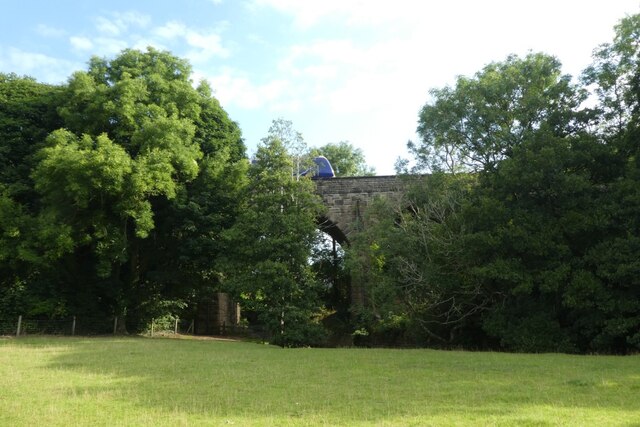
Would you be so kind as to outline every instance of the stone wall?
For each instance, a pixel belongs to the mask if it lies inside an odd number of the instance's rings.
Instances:
[[[366,208],[376,197],[399,199],[406,184],[403,179],[396,176],[371,176],[369,177],[350,177],[316,180],[317,193],[321,196],[324,203],[327,208],[326,218],[322,218],[319,227],[330,235],[342,245],[348,245],[351,237],[357,232]],[[350,297],[352,306],[363,305],[367,299],[366,284],[361,282],[356,278],[352,276],[350,287]]]
[[[349,237],[357,228],[366,207],[375,197],[399,197],[403,186],[401,180],[395,176],[372,176],[368,177],[350,177],[326,179],[316,181],[317,192],[322,198],[327,209],[326,220],[328,220],[323,228],[341,244],[348,243]]]
[[[240,306],[225,293],[218,292],[212,298],[203,300],[198,303],[196,320],[194,333],[198,335],[226,335],[226,329],[238,325],[240,318]]]

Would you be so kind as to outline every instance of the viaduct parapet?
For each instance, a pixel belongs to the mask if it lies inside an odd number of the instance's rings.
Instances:
[[[399,198],[402,192],[403,182],[396,176],[365,176],[361,177],[348,177],[316,180],[317,193],[321,196],[327,210],[326,218],[321,218],[320,227],[342,245],[349,243],[350,236],[357,231],[367,205],[376,197]]]

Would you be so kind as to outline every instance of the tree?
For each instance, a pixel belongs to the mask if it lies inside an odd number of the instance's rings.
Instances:
[[[316,241],[316,219],[320,212],[319,200],[313,191],[313,184],[309,178],[292,176],[293,161],[286,151],[284,144],[278,139],[265,139],[258,149],[254,163],[250,170],[245,205],[241,211],[235,225],[225,234],[229,245],[227,252],[225,282],[232,293],[239,297],[243,307],[256,312],[260,320],[270,333],[272,342],[282,346],[296,346],[317,343],[319,339],[320,327],[314,320],[320,309],[319,288],[314,278],[308,261]]]
[[[62,89],[61,87],[39,83],[29,77],[19,77],[13,74],[0,74],[0,182],[12,188],[12,194],[23,202],[33,203],[34,194],[29,193],[30,185],[29,174],[33,164],[32,156],[41,146],[49,132],[61,126],[61,121],[56,111]]]
[[[420,113],[418,129],[421,140],[418,144],[411,142],[407,145],[417,162],[417,170],[444,170],[449,172],[490,170],[501,160],[510,157],[514,148],[542,127],[549,127],[554,135],[561,136],[572,133],[577,125],[574,119],[576,108],[584,98],[584,93],[571,84],[570,76],[561,74],[560,64],[556,58],[539,53],[532,53],[523,58],[511,55],[504,61],[487,65],[472,78],[458,77],[455,87],[446,87],[429,91],[434,101],[425,104]]]
[[[45,260],[37,257],[35,250],[38,234],[44,235],[46,229],[51,233],[43,246],[54,245],[58,235],[56,230],[36,218],[40,203],[29,175],[35,163],[34,153],[41,148],[48,133],[60,126],[61,120],[55,111],[63,88],[40,83],[30,78],[0,73],[0,313],[6,315],[19,314],[36,315],[42,312],[59,312],[64,310],[64,298],[60,293],[52,289],[47,280],[51,275],[47,268]]]
[[[369,323],[368,328],[384,342],[399,334],[407,339],[412,336],[413,343],[438,345],[475,344],[468,336],[468,329],[493,302],[495,295],[486,292],[470,273],[471,260],[465,257],[466,220],[463,215],[465,205],[476,184],[473,176],[438,173],[425,177],[411,177],[406,183],[407,190],[401,200],[379,199],[366,213],[362,232],[357,235],[348,251],[349,264],[357,280],[367,284],[366,301],[363,314]]]
[[[337,176],[368,176],[375,175],[375,169],[367,165],[364,155],[361,149],[355,147],[347,141],[341,141],[337,143],[329,143],[317,148],[310,149],[310,157],[324,156],[329,160]]]
[[[302,175],[304,171],[308,169],[311,164],[308,158],[307,152],[308,150],[307,145],[301,133],[293,128],[293,122],[283,118],[279,118],[273,120],[266,137],[262,139],[262,142],[267,145],[277,140],[282,143],[286,151],[293,159],[293,163],[291,171],[293,176],[299,179]]]
[[[374,210],[369,216],[362,246],[357,246],[358,272],[371,280],[371,311],[380,325],[394,315],[406,320],[405,333],[417,322],[431,325],[426,334],[440,340],[482,347],[489,346],[521,351],[591,351],[626,352],[638,349],[638,238],[638,135],[637,36],[640,26],[638,17],[628,17],[617,28],[616,40],[597,51],[596,64],[585,74],[603,103],[594,109],[579,110],[585,91],[570,85],[553,58],[539,54],[488,65],[472,79],[459,78],[456,87],[433,91],[435,102],[424,106],[420,118],[421,145],[410,145],[420,168],[449,171],[445,192],[422,188],[410,203],[407,215],[401,210]],[[455,179],[474,183],[461,193],[451,193]],[[438,201],[457,200],[456,208],[442,209]],[[592,122],[599,125],[598,132],[590,132]],[[460,171],[480,172],[466,175]]]
[[[594,53],[594,63],[584,71],[583,80],[597,96],[600,102],[596,106],[596,133],[601,144],[610,150],[609,162],[601,170],[599,175],[606,174],[609,178],[600,193],[597,205],[601,223],[605,222],[602,237],[583,256],[579,275],[571,282],[566,298],[567,305],[573,309],[582,339],[589,348],[618,352],[635,351],[640,347],[640,320],[637,315],[640,310],[640,290],[638,262],[640,255],[637,237],[640,233],[640,226],[637,213],[640,209],[640,120],[640,49],[638,42],[640,31],[640,14],[624,17],[615,28],[614,42],[601,45]]]
[[[0,222],[0,230],[5,230],[0,235],[2,251],[5,255],[0,255],[0,261],[10,259],[17,263],[22,257],[21,253],[26,249],[29,233],[33,225],[33,215],[40,204],[29,175],[34,165],[36,151],[43,146],[46,136],[53,130],[60,126],[61,121],[55,111],[62,88],[39,83],[29,77],[21,77],[11,74],[0,74],[0,194],[3,200],[0,214],[5,220]]]
[[[57,275],[57,286],[65,287],[76,308],[83,307],[93,312],[102,310],[126,319],[129,329],[137,330],[164,305],[192,297],[200,285],[215,283],[215,260],[221,247],[219,235],[223,228],[230,226],[239,202],[238,197],[246,164],[240,131],[222,109],[205,83],[194,89],[190,77],[191,69],[188,63],[167,53],[150,48],[145,52],[126,50],[113,60],[92,58],[88,71],[74,73],[60,96],[59,111],[64,128],[51,132],[35,156],[36,161],[31,176],[41,204],[35,219],[42,227],[33,246],[36,257],[50,260]],[[50,239],[49,229],[57,230],[56,239]]]
[[[216,99],[211,96],[211,91],[206,83],[201,83],[197,90],[202,93],[202,110],[196,125],[194,140],[203,152],[203,157],[199,162],[200,172],[194,180],[187,183],[174,199],[156,199],[154,208],[155,228],[148,239],[143,240],[141,250],[145,255],[149,269],[147,276],[152,279],[158,290],[156,298],[161,298],[161,307],[172,301],[179,301],[188,311],[180,315],[195,315],[200,305],[206,306],[221,291],[219,258],[226,249],[222,233],[234,223],[240,209],[244,188],[247,183],[247,170],[248,166],[240,131],[236,123],[231,121]]]
[[[640,30],[640,13],[622,19],[616,27],[614,41],[600,46],[594,51],[594,62],[584,72],[582,78],[583,82],[590,87],[599,99],[599,103],[597,107],[599,130],[602,134],[611,137],[624,132],[630,121],[637,117],[640,106],[640,99],[638,95],[640,88],[640,61],[639,57],[640,49],[637,42]]]
[[[599,214],[595,200],[597,188],[591,177],[592,165],[598,161],[597,143],[587,136],[571,138],[560,138],[540,133],[515,148],[512,156],[498,164],[494,173],[483,176],[478,189],[466,213],[470,231],[466,239],[466,258],[473,260],[471,272],[484,289],[496,292],[501,296],[500,302],[486,312],[482,321],[483,329],[504,347],[520,351],[575,351],[579,348],[572,334],[569,312],[563,302],[563,296],[582,254],[602,235],[594,220]]]

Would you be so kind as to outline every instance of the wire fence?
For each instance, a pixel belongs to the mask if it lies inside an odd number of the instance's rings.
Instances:
[[[41,319],[27,318],[23,316],[19,316],[14,319],[0,318],[0,336],[50,335],[101,335],[117,333],[118,329],[117,317],[111,318],[85,317],[75,316],[67,318],[57,319]]]
[[[256,339],[260,340],[267,341],[270,335],[266,329],[260,325],[234,324],[228,324],[224,322],[213,325],[209,322],[199,322],[196,320],[162,318],[153,320],[143,334],[147,336],[165,336],[174,334],[187,335],[213,336],[232,337]]]
[[[62,319],[32,319],[19,316],[13,319],[0,318],[0,336],[14,336],[18,337],[32,335],[86,336],[107,335],[119,335],[122,330],[121,320],[117,317],[109,318],[96,318],[75,316]],[[152,320],[142,334],[146,336],[191,335],[210,335],[244,337],[260,339],[266,337],[266,332],[263,327],[255,326],[239,325],[222,323],[213,328],[208,327],[206,333],[201,329],[195,320],[166,317]]]

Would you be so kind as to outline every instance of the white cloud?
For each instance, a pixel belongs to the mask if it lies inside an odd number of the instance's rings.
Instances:
[[[108,36],[118,36],[127,31],[132,26],[144,28],[151,22],[151,18],[147,15],[141,14],[137,12],[126,12],[122,13],[117,12],[110,14],[109,18],[102,16],[96,18],[96,27],[98,31]]]
[[[458,69],[456,73],[471,73],[488,61],[503,59],[509,53],[522,53],[530,49],[558,55],[573,75],[581,70],[572,58],[582,56],[582,66],[586,65],[592,49],[602,42],[610,41],[613,35],[612,27],[622,16],[621,11],[637,12],[638,0],[618,0],[612,3],[578,0],[542,0],[526,3],[503,0],[452,0],[445,2],[398,0],[391,2],[387,0],[325,0],[321,2],[313,2],[294,0],[250,0],[252,9],[270,8],[291,17],[298,29],[323,28],[328,24],[334,27],[353,31],[356,37],[362,31],[368,32],[366,39],[406,38],[407,47],[412,49],[413,58],[405,58],[406,62],[413,62],[431,52],[438,53],[440,61],[453,59],[456,63],[469,64],[474,68]],[[465,54],[471,57],[462,59]]]
[[[76,36],[72,36],[69,40],[73,48],[82,51],[89,51],[93,49],[94,45],[92,41],[89,38]]]
[[[243,72],[230,68],[224,68],[219,74],[209,75],[200,71],[196,71],[193,76],[195,81],[205,79],[209,81],[214,91],[216,98],[224,105],[232,105],[239,108],[248,110],[267,109],[271,111],[292,111],[299,108],[299,102],[290,96],[292,89],[290,82],[284,79],[275,79],[259,84],[254,83]]]
[[[111,56],[117,54],[126,48],[130,47],[130,43],[128,41],[120,39],[107,37],[99,37],[94,40],[95,48],[92,52],[92,54],[100,56]]]
[[[49,38],[54,38],[65,37],[66,31],[62,29],[57,28],[43,24],[39,24],[35,29],[36,33],[44,37]]]
[[[321,2],[309,2],[294,0],[253,0],[248,4],[255,9],[262,7],[270,7],[293,16],[298,26],[303,27],[308,27],[313,25],[327,16],[336,16],[361,3],[360,1],[355,1],[325,0]],[[349,6],[350,2],[353,5]]]
[[[188,30],[186,26],[182,23],[174,21],[171,21],[160,27],[155,28],[152,32],[156,35],[162,38],[169,39],[174,39],[182,37],[186,34]]]
[[[102,17],[97,17],[96,20],[96,27],[99,32],[117,36],[121,33],[122,29],[117,23],[109,19]]]
[[[0,69],[9,71],[21,75],[26,75],[37,76],[38,80],[48,83],[57,84],[64,82],[70,76],[72,72],[82,68],[82,64],[77,64],[73,62],[53,57],[39,53],[25,51],[15,48],[11,48],[4,50],[0,48]]]
[[[143,29],[148,26],[151,20],[149,16],[135,12],[116,12],[108,14],[109,17],[101,16],[95,19],[98,35],[95,37],[79,36],[79,35],[69,37],[69,42],[74,50],[99,56],[111,56],[118,53],[127,48],[132,47],[136,47],[145,48],[149,45],[157,45],[152,41],[130,32],[132,27]]]
[[[325,0],[321,2],[314,2],[294,0],[253,0],[249,3],[251,8],[256,9],[263,7],[268,7],[292,16],[298,27],[307,28],[318,24],[327,19],[334,21],[341,21],[356,26],[376,26],[382,23],[411,21],[416,22],[425,18],[424,12],[434,7],[430,2],[421,2],[413,0],[396,0],[392,2],[385,0]]]
[[[214,57],[219,57],[224,58],[229,56],[229,50],[222,46],[222,40],[220,36],[214,33],[204,34],[193,31],[189,31],[185,36],[185,39],[188,45],[194,48],[188,55],[191,60],[195,62],[202,62]]]
[[[364,114],[375,109],[386,100],[397,106],[408,93],[413,99],[417,93],[421,98],[426,92],[424,75],[428,70],[429,63],[414,63],[408,67],[406,58],[412,55],[404,38],[359,46],[351,40],[318,40],[305,45],[298,45],[291,47],[287,56],[282,59],[278,67],[281,74],[292,81],[299,90],[295,93],[304,98],[306,103],[313,102],[319,105],[323,105],[330,111],[340,113]]]
[[[140,37],[131,44],[130,45],[131,48],[143,51],[146,51],[147,47],[152,47],[156,49],[161,51],[170,49],[165,45],[152,38]]]
[[[227,58],[230,54],[230,50],[223,46],[222,38],[216,30],[202,31],[197,31],[188,27],[181,22],[171,21],[162,26],[155,28],[152,32],[156,36],[169,41],[176,41],[183,40],[189,48],[186,56],[193,64],[202,63],[214,57],[221,58]]]
[[[111,37],[99,37],[92,39],[81,36],[71,36],[69,41],[74,50],[78,51],[84,55],[89,54],[99,56],[111,56],[117,54],[123,50],[130,47],[135,44],[123,39]],[[141,47],[146,48],[147,44]]]
[[[227,58],[231,52],[222,44],[222,38],[218,33],[226,24],[219,24],[217,29],[200,31],[195,30],[178,21],[170,21],[161,26],[148,29],[139,33],[133,32],[128,29],[129,24],[144,26],[149,22],[147,16],[133,13],[121,14],[114,13],[115,19],[97,18],[100,24],[98,29],[101,35],[91,38],[78,35],[70,37],[69,41],[73,49],[83,54],[89,53],[93,55],[110,57],[119,53],[124,49],[131,48],[145,50],[149,45],[161,50],[174,50],[175,54],[186,58],[194,65],[206,65],[211,58]]]

